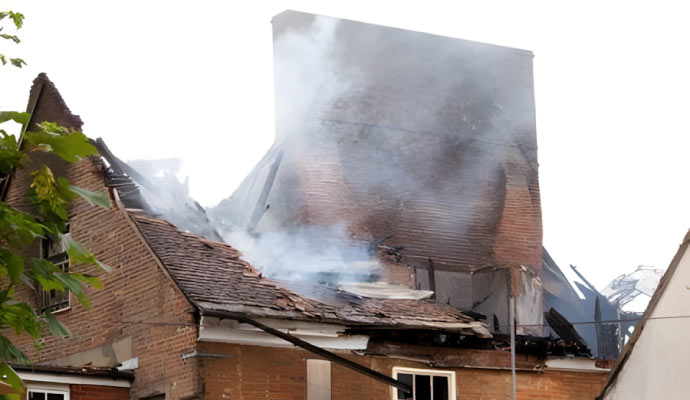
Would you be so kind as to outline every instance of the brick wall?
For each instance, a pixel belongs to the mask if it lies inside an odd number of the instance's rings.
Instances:
[[[194,351],[197,334],[193,308],[156,260],[124,211],[116,207],[106,210],[77,198],[70,208],[71,235],[90,249],[99,260],[113,268],[109,274],[96,267],[71,266],[72,271],[97,275],[105,286],[104,290],[86,289],[92,305],[90,310],[81,306],[75,297],[71,295],[71,308],[55,314],[73,333],[69,338],[46,337],[40,340],[42,347],[37,350],[28,337],[9,337],[36,363],[59,364],[56,360],[72,354],[131,338],[131,357],[139,357],[139,365],[131,392],[134,398],[156,393],[166,393],[174,399],[198,393],[200,385],[195,359],[181,360],[181,354]],[[69,166],[49,155],[39,154],[37,160],[55,166],[54,170],[67,176],[73,184],[92,190],[104,190],[103,166],[99,157],[92,157],[78,163]],[[29,173],[34,169],[30,167],[16,172],[8,191],[7,202],[14,206],[21,206],[24,192],[30,181]],[[18,289],[17,298],[36,306],[36,292],[23,286]],[[32,256],[39,255],[34,248]],[[150,324],[161,321],[165,324]]]
[[[211,343],[202,343],[203,352],[214,355],[202,359],[206,399],[305,399],[307,383],[306,372],[306,360],[319,357],[299,349],[286,349]],[[549,371],[542,373],[517,371],[517,399],[591,400],[598,395],[608,374],[601,372],[571,372]],[[511,373],[506,370],[455,369],[457,399],[480,400],[510,399],[511,385]],[[392,393],[389,386],[333,363],[331,369],[331,400],[391,399]],[[356,362],[391,376],[394,366],[424,369],[430,369],[426,364],[380,357],[360,356],[344,353],[342,355]]]
[[[530,165],[525,161],[521,162],[515,161],[506,163],[506,179],[505,196],[502,213],[494,246],[494,250],[497,264],[503,266],[518,267],[522,265],[531,267],[537,271],[541,271],[542,249],[542,232],[540,195],[537,171],[535,165],[533,171],[529,171]]]
[[[110,387],[87,385],[70,385],[70,400],[129,400],[129,389],[127,388]]]

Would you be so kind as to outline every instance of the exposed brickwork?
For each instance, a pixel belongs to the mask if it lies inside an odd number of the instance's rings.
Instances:
[[[57,317],[71,330],[72,336],[68,338],[47,337],[41,340],[42,349],[36,350],[28,337],[10,337],[35,363],[48,363],[59,358],[131,337],[131,357],[139,357],[137,376],[132,388],[132,396],[137,397],[159,392],[177,398],[197,393],[200,385],[194,359],[182,360],[180,355],[194,350],[197,333],[192,306],[165,272],[161,268],[125,212],[115,207],[105,211],[78,198],[70,208],[71,235],[90,249],[100,261],[112,267],[112,272],[108,274],[95,267],[71,266],[71,270],[99,276],[106,290],[86,289],[93,308],[87,310],[71,295],[71,309],[57,313]],[[91,157],[67,168],[61,161],[40,155],[42,162],[47,162],[58,172],[63,172],[73,184],[92,190],[104,190],[103,167],[99,157]],[[29,184],[31,167],[16,172],[9,188],[7,200],[10,205],[19,206],[23,205],[23,193]],[[36,292],[22,286],[18,291],[17,297],[31,304],[36,304]],[[148,323],[157,321],[179,323],[184,325],[152,325]]]
[[[88,385],[70,385],[70,400],[128,400],[130,397],[128,388],[109,387]]]
[[[311,358],[306,351],[269,348],[263,347],[217,344],[213,343],[202,343],[199,350],[205,353],[216,355],[216,357],[204,357],[201,361],[204,377],[206,399],[306,399],[306,359]]]
[[[310,353],[299,349],[286,349],[211,343],[205,343],[200,345],[204,352],[227,357],[204,358],[202,362],[205,379],[205,394],[207,399],[305,399],[307,382],[306,373],[306,360],[317,357]],[[542,373],[517,371],[517,399],[590,400],[597,396],[608,374],[602,372],[571,372],[549,371]],[[510,370],[455,369],[457,399],[480,400],[510,399],[511,383]],[[389,386],[333,363],[331,369],[331,399],[338,400],[392,399],[392,393]],[[381,357],[359,356],[344,353],[340,355],[390,376],[394,366],[424,369],[430,369],[429,365]]]
[[[528,162],[523,161],[519,163],[508,163],[509,167],[506,170],[506,189],[503,209],[494,247],[495,256],[497,264],[512,267],[518,267],[522,265],[530,267],[537,271],[541,270],[542,244],[542,232],[540,194],[536,166],[531,172],[529,165],[521,165]]]

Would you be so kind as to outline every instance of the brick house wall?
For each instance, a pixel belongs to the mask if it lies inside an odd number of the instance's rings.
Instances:
[[[306,359],[319,358],[301,349],[290,349],[211,343],[200,343],[204,353],[213,355],[202,359],[201,363],[205,380],[205,395],[207,399],[239,399],[243,400],[264,399],[306,399],[307,384]],[[607,372],[567,372],[546,370],[546,372],[517,372],[517,398],[521,400],[542,399],[565,400],[591,400],[598,395],[607,377]],[[510,399],[511,387],[511,375],[509,370],[470,369],[455,369],[457,400],[487,400]],[[392,399],[392,393],[389,386],[335,364],[331,364],[331,399],[338,400]],[[423,369],[433,369],[425,364],[382,357],[358,356],[343,352],[342,355],[356,362],[388,375],[392,375],[393,366]]]
[[[182,360],[181,355],[194,350],[197,334],[194,309],[173,281],[161,267],[125,211],[114,202],[112,208],[107,210],[92,205],[81,199],[75,199],[69,210],[71,236],[91,250],[98,260],[113,268],[111,273],[106,273],[96,266],[70,265],[72,271],[96,275],[105,286],[104,290],[87,289],[86,293],[90,299],[92,309],[85,309],[73,295],[70,309],[55,313],[56,317],[68,327],[72,335],[66,338],[48,337],[40,339],[41,349],[36,349],[28,336],[16,337],[9,333],[7,335],[33,362],[58,365],[59,358],[131,338],[131,357],[138,357],[139,367],[136,371],[137,377],[131,389],[132,397],[140,397],[155,393],[165,393],[173,399],[192,395],[199,391],[200,383],[195,359]],[[43,162],[53,167],[54,172],[67,177],[71,183],[94,191],[105,190],[103,164],[99,157],[90,157],[70,166],[51,155],[37,154],[32,162]],[[13,176],[6,198],[8,205],[20,207],[25,206],[24,194],[30,183],[30,172],[34,170],[31,163],[27,168],[19,170]],[[23,285],[17,288],[17,298],[37,306],[37,293]],[[39,255],[37,245],[28,252],[35,257]]]
[[[125,388],[121,388],[89,385],[70,385],[70,400],[129,400],[129,389]]]

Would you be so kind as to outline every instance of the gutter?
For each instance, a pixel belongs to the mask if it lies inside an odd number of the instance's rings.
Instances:
[[[245,316],[246,315],[222,311],[216,311],[200,309],[201,315],[206,316],[233,319],[243,323],[249,324],[267,333],[280,338],[319,356],[328,360],[391,386],[408,393],[412,393],[412,388],[406,384],[372,369],[366,367],[324,349],[313,345],[307,342],[289,334],[262,324]]]

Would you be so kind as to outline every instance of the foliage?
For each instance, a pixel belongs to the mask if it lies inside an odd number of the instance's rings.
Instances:
[[[0,22],[4,22],[5,18],[9,18],[12,22],[16,30],[20,29],[23,25],[24,15],[20,13],[11,11],[0,12]],[[1,53],[0,54],[0,62],[5,66],[8,62],[14,66],[20,68],[27,63],[20,58],[14,57],[9,57]],[[4,29],[7,26],[0,26],[0,38],[8,40],[17,44],[21,42],[21,41],[16,35],[4,33]]]
[[[27,334],[33,339],[36,347],[40,347],[40,339],[46,335],[65,336],[70,334],[68,329],[47,310],[36,310],[30,305],[15,298],[17,286],[23,285],[33,289],[55,290],[61,292],[70,291],[84,307],[89,307],[89,301],[84,291],[85,284],[99,289],[103,286],[96,277],[63,270],[45,258],[26,258],[25,250],[38,240],[47,239],[60,244],[67,254],[71,264],[92,264],[110,272],[108,267],[98,262],[92,254],[66,232],[68,224],[68,205],[73,198],[80,196],[91,203],[106,208],[111,207],[108,192],[95,192],[72,185],[63,177],[56,177],[48,166],[40,165],[36,170],[31,172],[32,180],[29,190],[28,203],[31,209],[23,211],[0,201],[0,329],[0,378],[20,392],[24,391],[23,384],[8,362],[29,363],[28,359],[3,333],[10,331],[18,335]],[[13,122],[22,126],[20,139],[0,128],[0,179],[5,185],[15,170],[27,168],[30,152],[49,152],[68,162],[76,162],[83,158],[97,153],[96,149],[81,132],[71,130],[51,122],[45,122],[37,125],[35,130],[26,131],[31,118],[28,113],[6,111],[0,113],[0,123]],[[23,24],[24,16],[19,12],[0,12],[0,24],[7,17],[18,30]],[[20,67],[26,63],[18,58],[10,58],[0,53],[0,62]],[[0,38],[20,43],[18,36],[5,33],[0,25]],[[0,397],[19,400],[19,394]]]
[[[67,207],[74,197],[79,196],[92,203],[106,208],[110,207],[110,199],[106,192],[98,193],[72,185],[64,177],[55,177],[48,166],[42,165],[30,174],[33,178],[29,193],[29,201],[32,206],[32,213],[21,211],[0,201],[0,276],[4,284],[0,288],[0,327],[12,330],[17,334],[27,334],[33,338],[36,346],[40,345],[39,339],[46,334],[59,335],[69,335],[69,331],[48,311],[34,311],[31,306],[14,298],[16,287],[23,284],[35,290],[39,286],[46,290],[71,291],[84,307],[89,307],[89,301],[84,292],[84,284],[100,289],[102,285],[97,278],[73,272],[65,272],[50,261],[40,258],[25,259],[22,251],[38,239],[48,238],[62,245],[73,264],[90,264],[99,266],[106,271],[111,270],[101,263],[82,245],[65,232],[68,221]],[[25,132],[23,147],[14,136],[0,129],[0,174],[8,178],[14,169],[23,168],[27,164],[28,154],[35,151],[50,152],[69,162],[74,162],[98,152],[81,132],[74,132],[52,123],[41,123],[36,131]],[[0,359],[4,361],[29,362],[26,356],[4,336],[0,333]],[[12,112],[0,112],[0,122],[13,121],[27,124],[30,118],[29,114]],[[19,382],[7,364],[0,366],[8,383]],[[31,261],[28,268],[25,261]]]

